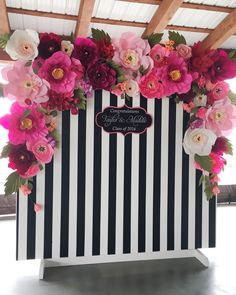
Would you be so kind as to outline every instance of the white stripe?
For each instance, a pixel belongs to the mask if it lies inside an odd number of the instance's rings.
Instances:
[[[95,93],[93,93],[93,97],[87,100],[87,111],[86,134],[86,176],[85,199],[85,256],[92,255],[92,235],[93,213],[93,175],[94,153],[94,109],[95,97]]]
[[[138,214],[139,182],[139,135],[137,134],[132,134],[132,161],[131,174],[132,172],[131,179],[131,253],[137,253],[138,251]],[[139,107],[140,105],[140,96],[138,96],[133,99],[133,107]]]
[[[123,252],[123,219],[124,197],[124,135],[120,133],[117,133],[117,169],[116,174],[117,178],[116,191],[116,250],[115,254],[122,254]],[[125,101],[119,97],[117,100],[118,106],[120,107],[124,105]]]
[[[166,98],[162,99],[162,116],[161,139],[161,181],[160,204],[160,251],[166,251],[167,249],[167,213],[168,191],[168,145],[169,123],[169,98]]]
[[[36,230],[35,245],[36,249],[35,250],[35,254],[36,258],[40,259],[44,257],[44,224],[45,206],[44,208],[45,202],[45,198],[49,197],[50,196],[45,196],[45,164],[42,171],[37,175],[36,184],[36,203],[38,203],[42,205],[43,210],[37,212],[36,217]]]
[[[53,172],[53,210],[52,231],[52,258],[56,258],[60,257],[60,242],[61,220],[61,173],[62,169],[61,164],[61,158],[62,154],[61,145],[61,141],[60,143],[60,147],[56,150],[54,155]],[[61,139],[62,131],[62,114],[59,114],[57,118],[57,129],[59,133]]]
[[[209,202],[207,199],[205,192],[204,193],[205,187],[203,182],[202,189],[202,248],[208,248],[209,246]]]
[[[145,237],[146,242],[145,246],[146,250],[146,252],[152,252],[153,238],[153,180],[154,174],[153,176],[154,168],[154,123],[155,99],[148,99],[147,102],[147,112],[151,115],[153,120],[152,125],[152,126],[147,129],[147,141],[146,145],[147,147],[146,152],[147,150],[146,172],[146,239]]]
[[[19,260],[23,260],[27,259],[27,222],[28,202],[28,198],[21,193],[21,191],[19,191],[19,196],[18,201],[19,199],[18,208],[18,254],[18,258]]]
[[[196,169],[194,163],[194,156],[190,155],[192,156],[189,156],[189,195],[188,220],[188,249],[195,249],[195,190],[196,180],[195,182],[196,176]]]
[[[175,155],[175,208],[174,215],[175,221],[174,219],[175,230],[174,228],[175,236],[174,244],[175,246],[175,250],[180,250],[181,248],[181,213],[182,191],[182,142],[183,134],[182,130],[183,126],[183,111],[182,104],[177,104],[176,107],[176,122]]]
[[[69,176],[70,174],[69,184],[69,242],[69,254],[68,252],[69,257],[76,257],[77,239],[77,185],[78,181],[77,177],[78,173],[78,117],[80,114],[78,116],[74,115],[70,115],[70,169]]]
[[[101,218],[100,249],[100,253],[101,255],[105,255],[107,254],[108,246],[108,193],[109,171],[109,134],[102,129],[102,151],[101,172]],[[107,91],[103,91],[102,96],[102,110],[110,105],[110,93]]]

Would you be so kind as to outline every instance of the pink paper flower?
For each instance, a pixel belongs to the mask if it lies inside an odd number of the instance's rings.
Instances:
[[[72,54],[72,57],[79,59],[83,66],[86,67],[90,64],[94,62],[98,57],[98,50],[97,46],[91,39],[82,37],[77,37],[74,43],[74,50]]]
[[[26,101],[38,103],[46,102],[49,98],[47,94],[48,90],[50,86],[47,81],[34,74],[31,66],[25,66],[25,62],[21,61],[17,61],[11,66],[3,68],[1,72],[4,80],[8,81],[8,84],[4,85],[4,95],[11,100],[15,100],[24,105]]]
[[[168,59],[168,65],[164,68],[162,68],[162,79],[161,79],[164,83],[166,87],[166,96],[171,95],[175,93],[179,94],[188,92],[190,90],[192,81],[192,77],[190,73],[188,73],[188,69],[186,64],[183,58],[179,57],[177,53],[173,51],[172,50]]]
[[[165,94],[165,89],[159,77],[159,71],[155,69],[153,69],[150,73],[142,77],[139,84],[139,87],[141,94],[147,98],[162,98]]]
[[[72,62],[71,67],[71,71],[73,71],[76,75],[76,86],[78,86],[78,84],[83,77],[84,73],[84,70],[82,65],[80,61],[74,58],[71,59]]]
[[[211,152],[209,156],[210,156],[212,163],[212,173],[217,174],[219,174],[223,169],[226,163],[225,159],[219,154]]]
[[[217,136],[228,135],[230,134],[236,123],[236,119],[235,106],[234,106],[229,102],[217,102],[219,103],[214,103],[212,107],[208,109],[208,110],[206,114],[206,128],[210,129],[214,132],[215,132]]]
[[[120,65],[121,65],[126,69],[130,69],[135,71],[138,70],[142,64],[144,68],[147,68],[147,60],[152,59],[148,57],[145,56],[150,52],[150,47],[147,40],[144,40],[133,33],[131,32],[126,32],[121,35],[120,39],[115,39],[114,38],[113,43],[115,47],[115,53],[113,59],[114,61]],[[151,66],[151,62],[150,60],[150,64]]]
[[[43,163],[47,163],[51,162],[54,151],[51,145],[51,144],[48,143],[46,139],[42,138],[38,138],[40,139],[35,139],[37,140],[27,142],[27,148],[30,152],[31,150],[35,156],[37,160]]]
[[[220,190],[218,186],[216,185],[212,188],[212,192],[214,195],[218,195],[220,192]]]
[[[230,89],[229,84],[223,81],[219,81],[221,82],[216,83],[212,88],[209,94],[208,95],[208,102],[209,104],[213,104],[215,101],[224,100],[226,98],[227,94],[228,93]]]
[[[166,48],[160,45],[161,44],[156,44],[151,50],[149,56],[153,59],[155,68],[156,67],[159,67],[165,65],[167,63],[167,59],[170,53],[170,51]]]
[[[42,210],[42,205],[38,203],[35,203],[34,206],[34,211],[37,213]]]
[[[21,174],[21,177],[24,178],[30,178],[36,176],[40,171],[39,165],[37,164],[32,164],[24,174]]]
[[[50,85],[52,90],[59,93],[69,92],[73,90],[75,85],[75,80],[77,76],[77,74],[73,71],[71,71],[71,59],[67,55],[60,51],[58,51],[45,61],[41,68],[40,68],[38,73],[41,78],[43,78],[48,81]]]
[[[191,47],[188,46],[184,44],[180,44],[176,47],[177,53],[178,51],[179,56],[185,59],[189,59],[192,55],[192,51]]]
[[[206,115],[206,114],[208,110],[207,108],[202,107],[200,108],[199,108],[196,114],[196,117],[201,119],[205,119]]]
[[[21,185],[20,188],[21,192],[25,195],[23,196],[27,196],[32,193],[31,192],[31,191],[27,185]]]
[[[8,136],[10,143],[16,145],[25,143],[26,141],[30,141],[38,138],[46,136],[48,132],[45,121],[45,117],[42,113],[37,111],[37,105],[28,106],[28,107],[21,106],[16,102],[12,104],[10,111],[12,113],[8,114],[0,118],[0,123],[5,129],[9,130]]]

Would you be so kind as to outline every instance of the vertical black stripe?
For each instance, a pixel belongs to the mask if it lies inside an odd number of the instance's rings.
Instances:
[[[116,221],[116,180],[117,152],[117,134],[110,134],[109,137],[109,196],[108,217],[108,254],[115,254],[115,243]],[[117,106],[117,98],[114,94],[110,94],[110,105],[113,106]]]
[[[53,209],[52,211],[53,205],[53,160],[52,162],[46,165],[45,166],[45,202],[44,213],[45,211],[44,220],[44,258],[51,258],[52,256],[52,223]]]
[[[182,196],[181,225],[181,249],[188,249],[188,207],[189,203],[188,199],[189,195],[189,156],[185,153],[183,148],[182,153]],[[184,135],[187,128],[187,126],[189,119],[189,114],[185,112],[183,114],[183,135]]]
[[[79,112],[78,123],[78,187],[77,192],[78,196],[77,203],[77,256],[82,256],[84,255],[85,233],[85,188],[86,166],[86,112],[88,111],[82,110]]]
[[[35,259],[35,240],[36,222],[36,218],[34,208],[34,202],[36,202],[36,177],[33,177],[33,188],[32,192],[29,196],[28,201],[28,205],[27,232],[27,259]],[[23,212],[20,214],[24,214]]]
[[[162,108],[162,100],[155,99],[155,106],[154,129],[154,165],[153,178],[154,176],[153,183],[153,251],[159,251],[160,249],[160,188],[161,182],[160,184],[161,174],[161,140]]]
[[[145,252],[145,236],[146,214],[146,165],[147,143],[147,134],[146,132],[144,133],[139,135],[139,195],[138,216],[138,252]],[[140,107],[145,108],[143,109],[147,110],[147,99],[141,96],[140,97]]]
[[[18,242],[19,236],[19,191],[17,192],[16,201],[16,260],[20,259],[19,258],[18,252],[19,248],[19,240]]]
[[[168,203],[167,226],[167,250],[174,250],[174,209],[175,203],[174,199],[175,195],[175,147],[176,125],[176,104],[174,100],[170,99],[169,102],[169,131],[168,138],[169,136],[168,143]]]
[[[62,111],[62,141],[61,145],[62,149],[62,167],[61,190],[61,225],[60,248],[60,257],[68,257],[68,237],[69,215],[69,176],[70,178],[69,171],[70,149],[70,111]]]
[[[96,125],[95,120],[94,121],[94,163],[93,186],[93,243],[92,241],[93,249],[93,255],[99,255],[100,253],[100,220],[101,198],[101,128]],[[96,114],[102,111],[102,90],[98,90],[95,92],[94,117],[96,117]]]
[[[124,143],[124,213],[123,220],[124,218],[123,231],[123,252],[126,253],[130,253],[131,241],[130,242],[131,234],[131,178],[132,156],[132,136],[133,135],[129,134],[125,136]],[[128,107],[132,107],[132,99],[128,100],[126,98],[125,103]]]
[[[202,246],[202,185],[199,186],[199,182],[202,175],[202,173],[200,170],[196,169],[196,178],[195,197],[196,197],[195,202],[196,206],[195,204],[195,248],[201,248]]]
[[[216,245],[216,197],[213,197],[213,198],[209,200],[209,247],[215,247]]]

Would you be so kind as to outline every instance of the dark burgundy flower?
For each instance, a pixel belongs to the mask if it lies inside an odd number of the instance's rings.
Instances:
[[[192,56],[190,60],[190,67],[192,71],[195,71],[199,73],[200,74],[207,72],[210,67],[212,66],[213,62],[211,56],[214,51],[210,50],[202,50],[201,44],[203,43],[199,42],[197,44],[196,42],[192,48]]]
[[[74,50],[72,56],[77,59],[79,59],[82,64],[82,65],[86,67],[96,59],[97,59],[97,57],[98,53],[96,44],[91,40],[87,38],[83,38],[79,37],[75,40],[74,46]]]
[[[216,50],[214,54],[213,53],[212,58],[214,62],[210,68],[209,67],[208,72],[207,74],[209,79],[214,83],[228,79],[234,78],[236,75],[236,68],[234,63],[229,57],[228,59],[227,53],[223,50]]]
[[[182,102],[188,103],[192,102],[194,98],[196,95],[196,93],[191,89],[189,89],[191,90],[186,93],[178,94],[178,96],[179,100],[184,101]]]
[[[228,140],[224,137],[218,137],[215,142],[214,146],[212,148],[212,152],[222,155],[224,155],[222,154],[228,151]]]
[[[114,55],[115,50],[113,44],[112,44],[104,39],[105,40],[98,41],[96,42],[98,50],[98,53],[101,58],[108,59],[112,59]]]
[[[27,150],[26,145],[22,144],[18,145],[12,145],[11,150],[9,154],[9,162],[8,166],[13,169],[17,171],[18,174],[22,175],[26,174],[25,173],[33,163],[33,162],[37,162],[37,161],[33,153]]]
[[[96,62],[95,63],[90,65],[87,72],[90,82],[94,89],[102,89],[110,91],[113,85],[116,83],[117,75],[116,71],[108,64],[103,60],[101,59]]]
[[[39,56],[45,59],[49,58],[50,56],[56,52],[61,50],[61,37],[53,33],[41,33],[40,36],[40,42],[38,48],[39,52]]]

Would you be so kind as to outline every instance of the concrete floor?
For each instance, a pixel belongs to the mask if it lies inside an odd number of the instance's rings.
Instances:
[[[15,221],[0,221],[0,295],[77,295],[156,295],[224,295],[228,294],[232,295],[236,295],[236,274],[235,270],[236,260],[236,238],[234,225],[236,224],[236,206],[224,207],[222,206],[218,208],[217,227],[217,248],[204,250],[210,261],[210,267],[206,270],[196,259],[189,259],[143,262],[121,263],[100,265],[68,267],[64,267],[53,269],[47,269],[45,273],[45,281],[38,281],[38,261],[15,262]]]

